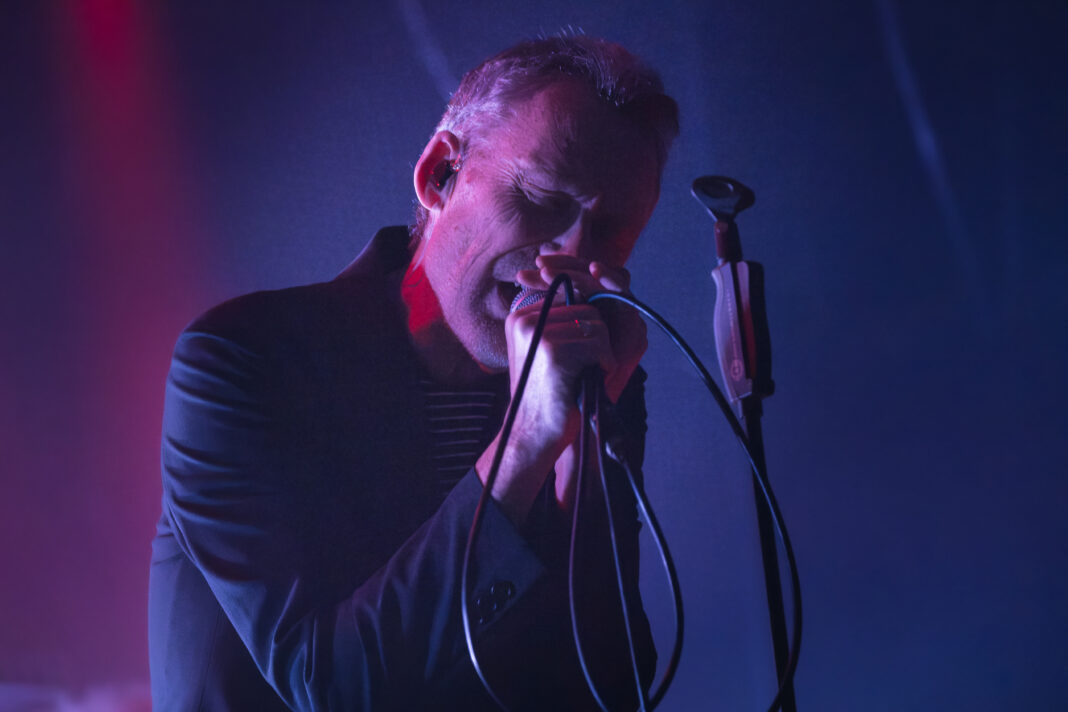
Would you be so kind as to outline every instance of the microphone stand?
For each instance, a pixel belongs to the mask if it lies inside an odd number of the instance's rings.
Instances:
[[[720,176],[704,176],[693,181],[692,194],[704,205],[715,220],[714,230],[718,263],[711,273],[718,289],[713,324],[724,385],[732,403],[740,403],[742,420],[755,466],[766,474],[765,457],[761,424],[762,399],[774,393],[774,384],[770,375],[770,340],[765,311],[763,269],[760,264],[743,260],[735,216],[753,204],[756,198],[751,190],[736,180]],[[758,483],[754,480],[755,502],[773,647],[778,680],[782,685],[789,659],[789,646],[776,540],[771,512]],[[783,685],[780,706],[783,712],[797,712],[792,680]]]

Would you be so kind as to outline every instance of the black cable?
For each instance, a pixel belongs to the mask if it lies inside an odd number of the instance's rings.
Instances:
[[[581,669],[588,688],[602,712],[610,712],[595,684],[589,669],[578,626],[578,617],[574,590],[577,535],[580,518],[580,507],[586,493],[585,476],[586,449],[589,436],[589,428],[590,378],[583,378],[581,395],[579,403],[581,415],[581,426],[577,467],[577,476],[569,542],[568,575],[568,592],[570,620],[573,638]]]
[[[745,431],[717,385],[703,364],[686,342],[660,315],[634,297],[613,292],[598,292],[588,297],[587,304],[602,299],[612,299],[632,306],[662,329],[683,353],[698,372],[706,386],[712,394],[737,438],[749,462],[754,478],[759,485],[770,510],[787,559],[791,582],[791,590],[794,606],[792,643],[787,666],[779,683],[779,687],[769,707],[769,712],[775,712],[779,707],[784,690],[793,680],[800,651],[802,624],[801,586],[795,557],[783,516],[766,475],[757,465],[750,451]]]
[[[560,275],[552,282],[546,295],[501,433],[501,438],[475,513],[465,550],[461,581],[461,608],[466,642],[474,670],[487,693],[503,711],[508,709],[494,691],[481,667],[475,648],[468,607],[469,573],[472,550],[480,529],[486,502],[492,489],[526,384],[553,300],[560,284],[564,285],[567,304],[574,303],[573,287],[568,275]],[[583,413],[579,452],[579,464],[569,558],[569,601],[573,632],[581,666],[588,688],[603,712],[609,712],[597,690],[587,666],[579,637],[573,592],[574,574],[574,557],[579,504],[582,498],[583,478],[590,420],[589,403],[593,402],[597,420],[600,418],[601,386],[594,377],[583,378],[583,395],[579,403]],[[648,712],[648,700],[642,685],[626,599],[626,589],[622,578],[621,563],[603,465],[599,427],[596,431],[598,462],[607,511],[609,531],[625,629],[641,712]],[[677,580],[674,576],[673,565],[667,564],[675,595],[678,601]],[[666,542],[657,541],[658,548],[664,553]],[[628,468],[632,489],[636,486]],[[642,502],[642,510],[647,513],[647,502]],[[681,632],[677,632],[676,641],[681,640]],[[654,525],[654,533],[660,528]]]
[[[610,440],[607,444],[607,452],[624,470],[636,500],[641,516],[651,528],[651,533],[658,550],[661,562],[667,573],[672,596],[675,621],[675,636],[671,655],[667,661],[661,681],[650,696],[649,709],[653,710],[659,705],[676,674],[682,650],[684,634],[684,621],[682,596],[675,565],[662,530],[653,510],[621,446],[615,447]]]
[[[559,275],[551,284],[544,300],[526,357],[502,427],[501,436],[475,512],[465,548],[461,576],[461,613],[467,649],[475,672],[487,693],[502,710],[509,710],[493,690],[480,665],[474,643],[469,610],[469,571],[474,545],[480,529],[486,505],[499,470],[503,455],[533,363],[537,345],[540,341],[555,295],[561,284],[565,284],[565,294],[568,305],[574,303],[574,293],[570,278],[566,275]]]
[[[603,460],[603,451],[599,429],[596,435],[598,468],[607,517],[607,522],[613,554],[613,559],[625,631],[631,663],[639,701],[639,712],[647,712],[648,697],[642,685],[626,598],[626,589],[623,578],[621,556],[617,539],[611,500]],[[587,390],[587,396],[593,395],[594,418],[599,421],[600,403],[602,398],[603,382],[596,379]]]
[[[624,457],[613,452],[609,453],[624,469],[636,498],[639,509],[651,524],[653,535],[667,573],[675,604],[676,621],[675,644],[662,681],[655,696],[651,699],[642,685],[626,599],[626,590],[621,571],[622,560],[619,551],[603,459],[606,444],[602,442],[603,429],[603,382],[597,376],[584,378],[580,410],[582,414],[582,430],[580,437],[578,479],[576,485],[577,495],[573,509],[568,568],[569,601],[573,636],[580,664],[588,687],[602,712],[609,712],[592,678],[579,633],[575,591],[576,552],[580,506],[586,493],[585,478],[586,449],[591,421],[597,424],[594,434],[596,441],[598,465],[607,514],[609,533],[625,630],[641,712],[652,712],[674,674],[681,651],[682,629],[682,615],[681,594],[673,562],[659,526]],[[594,412],[591,417],[588,405],[594,402]],[[623,429],[621,423],[616,426],[616,436]],[[613,450],[623,450],[620,445]]]
[[[794,605],[794,626],[792,646],[787,666],[768,711],[773,712],[778,708],[784,689],[794,676],[800,650],[802,619],[800,581],[793,549],[782,514],[765,473],[757,465],[749,449],[745,432],[723,395],[703,364],[686,342],[661,316],[635,298],[612,292],[599,292],[590,296],[587,301],[591,303],[600,299],[613,299],[632,306],[662,329],[693,365],[725,416],[750,464],[754,476],[771,510],[775,526],[787,557]],[[570,278],[561,274],[552,283],[545,298],[526,358],[502,428],[501,438],[475,513],[464,554],[461,583],[461,607],[466,642],[473,667],[488,694],[503,711],[508,709],[493,691],[480,666],[475,649],[468,608],[469,570],[473,546],[479,531],[486,503],[499,469],[503,454],[532,365],[537,345],[540,341],[553,299],[561,283],[565,285],[568,305],[573,303],[573,294]],[[676,609],[676,643],[663,680],[650,701],[650,709],[655,708],[662,699],[674,676],[682,642],[682,610],[676,572],[660,528],[625,458],[616,458],[624,468],[643,515],[652,528],[665,567],[671,580]],[[606,709],[595,689],[580,651],[580,659],[587,682],[599,705]],[[580,448],[579,488],[581,482],[585,440],[583,436]],[[618,560],[617,556],[617,582],[620,586],[620,595],[624,596],[622,582],[618,575]],[[628,617],[628,637],[634,662],[633,642],[630,638]],[[636,671],[641,698],[644,704],[645,697]],[[598,456],[600,461],[600,435],[598,431]],[[615,549],[614,528],[610,527],[613,544]],[[577,489],[576,506],[582,489]],[[578,646],[577,629],[572,623]],[[572,618],[575,604],[572,600]]]

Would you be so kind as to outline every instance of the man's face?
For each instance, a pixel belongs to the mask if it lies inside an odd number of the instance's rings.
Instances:
[[[625,263],[658,198],[659,179],[656,155],[650,140],[603,103],[584,84],[569,80],[552,84],[518,107],[515,118],[489,130],[480,143],[466,155],[441,210],[433,214],[425,235],[424,269],[450,328],[471,355],[484,367],[495,371],[508,367],[504,322],[517,289],[514,278],[520,269],[533,269],[538,254],[567,254],[621,268]]]

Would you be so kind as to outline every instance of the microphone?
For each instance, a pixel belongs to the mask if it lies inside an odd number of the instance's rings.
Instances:
[[[607,448],[608,455],[622,465],[627,461],[626,453],[628,449],[626,433],[627,430],[615,408],[614,404],[605,397],[603,387],[604,375],[600,368],[593,366],[586,370],[581,377],[583,385],[579,390],[579,395],[588,385],[591,392],[599,398],[598,411],[599,416],[593,424]],[[543,301],[549,295],[547,291],[523,286],[513,299],[509,309],[510,313]]]
[[[519,291],[512,301],[509,310],[511,314],[520,309],[540,303],[548,296],[549,292],[545,290],[536,289],[528,287],[521,287]],[[595,367],[588,368],[583,376],[583,380],[588,380],[592,383],[603,382],[603,375],[599,368]]]
[[[522,287],[512,301],[509,310],[511,314],[518,310],[540,302],[547,296],[548,292],[543,290],[539,290],[528,287]]]

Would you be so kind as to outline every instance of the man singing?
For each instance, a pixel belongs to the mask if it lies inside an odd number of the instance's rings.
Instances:
[[[353,263],[331,282],[241,296],[195,319],[178,340],[168,381],[163,434],[163,510],[153,548],[150,602],[151,685],[155,710],[495,710],[468,656],[461,613],[460,575],[471,522],[499,442],[499,429],[531,340],[540,304],[509,310],[521,289],[544,290],[557,275],[569,275],[579,296],[628,288],[627,260],[656,203],[664,160],[677,130],[677,110],[656,75],[620,46],[583,36],[521,42],[467,73],[414,169],[415,227],[382,229]],[[480,665],[495,694],[510,709],[599,709],[579,663],[567,601],[568,536],[576,496],[579,375],[592,367],[601,371],[640,460],[644,422],[640,360],[645,348],[645,328],[636,313],[597,304],[553,305],[473,552],[468,606]],[[597,696],[612,710],[635,709],[638,696],[601,504],[584,506],[576,604],[580,640]],[[609,485],[622,552],[627,605],[643,685],[651,681],[656,659],[637,591],[637,523],[633,498],[616,471]]]

